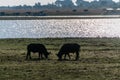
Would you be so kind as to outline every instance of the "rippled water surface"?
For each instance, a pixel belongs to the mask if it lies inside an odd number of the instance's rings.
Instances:
[[[0,20],[0,38],[36,38],[53,37],[120,37],[120,19],[50,19],[48,20]]]

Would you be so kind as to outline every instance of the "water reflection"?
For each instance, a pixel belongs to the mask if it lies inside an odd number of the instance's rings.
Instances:
[[[52,20],[1,20],[0,23],[0,38],[35,38],[52,37],[120,37],[120,19],[68,19],[63,19],[59,20],[55,19],[50,19]]]

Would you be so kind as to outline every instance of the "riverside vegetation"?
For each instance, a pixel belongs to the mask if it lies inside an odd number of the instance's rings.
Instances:
[[[119,80],[120,78],[120,39],[118,38],[41,38],[39,39],[0,39],[0,80]],[[80,60],[78,61],[74,61],[74,53],[71,58],[71,60],[60,61],[56,60],[58,59],[56,55],[58,52],[61,46],[65,43],[74,43],[74,42],[79,44],[81,45]],[[51,54],[49,56],[49,60],[37,60],[38,56],[38,54],[32,54],[32,60],[25,60],[26,55],[27,51],[26,46],[31,43],[39,43],[44,44],[49,52],[51,52]]]

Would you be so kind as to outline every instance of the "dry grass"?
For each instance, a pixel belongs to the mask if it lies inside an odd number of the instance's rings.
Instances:
[[[120,47],[120,39],[114,38],[89,38],[56,38],[50,39],[52,38],[47,38],[45,39],[1,39],[0,42],[0,80],[119,80],[120,78],[120,53],[119,55]],[[74,61],[74,56],[76,55],[72,55],[72,60],[62,61],[57,61],[57,56],[55,55],[58,51],[62,44],[67,43],[71,43],[75,42],[81,45],[80,61]],[[32,54],[32,60],[25,60],[26,54],[26,46],[30,43],[41,43],[45,45],[49,51],[53,53],[49,56],[50,60],[37,60],[37,54]]]

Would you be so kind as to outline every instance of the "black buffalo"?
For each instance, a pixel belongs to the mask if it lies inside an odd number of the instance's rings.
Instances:
[[[31,52],[36,53],[36,52],[39,53],[39,59],[43,58],[42,54],[43,55],[44,55],[47,60],[49,53],[48,54],[47,50],[43,44],[29,44],[27,47],[27,54],[26,59],[30,58],[31,60]]]
[[[79,59],[80,45],[75,43],[71,43],[67,44],[64,44],[61,48],[57,55],[60,61],[61,59],[62,61],[62,56],[65,55],[64,57],[65,59],[67,54],[70,60],[70,56],[69,53],[76,53],[76,57],[75,60],[78,60]]]

